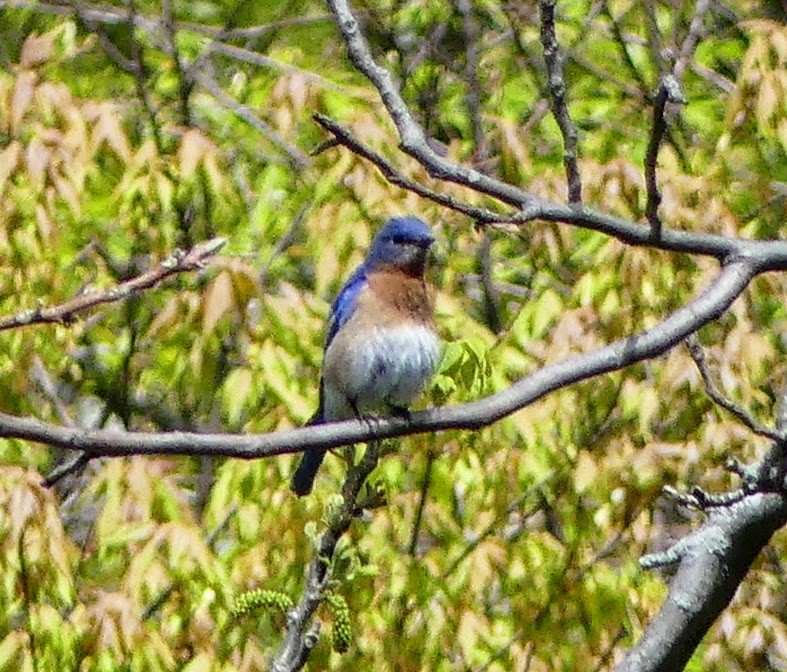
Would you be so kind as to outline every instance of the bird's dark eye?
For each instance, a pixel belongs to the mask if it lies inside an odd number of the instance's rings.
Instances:
[[[391,239],[394,244],[401,245],[405,245],[410,243],[409,239],[403,235],[399,234],[398,235],[394,235]]]

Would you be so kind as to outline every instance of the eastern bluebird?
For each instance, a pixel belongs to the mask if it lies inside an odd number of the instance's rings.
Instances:
[[[375,236],[365,259],[353,272],[340,291],[332,306],[324,350],[319,406],[309,425],[361,416],[367,412],[384,411],[403,413],[433,374],[439,358],[439,340],[434,330],[432,300],[424,275],[428,251],[435,239],[426,224],[418,218],[407,216],[391,218]],[[292,478],[291,488],[299,496],[309,494],[326,451],[321,449],[307,450]]]

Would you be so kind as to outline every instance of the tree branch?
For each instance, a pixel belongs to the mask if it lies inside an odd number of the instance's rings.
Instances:
[[[710,6],[710,0],[698,0],[695,7],[695,11],[690,24],[688,32],[680,48],[678,57],[673,68],[674,76],[680,81],[690,58],[696,47],[702,31],[704,16]]]
[[[540,0],[541,28],[540,32],[548,76],[548,83],[552,110],[563,137],[564,147],[564,163],[568,184],[568,199],[570,203],[580,203],[582,199],[582,192],[581,178],[577,162],[577,130],[571,119],[568,109],[562,57],[560,53],[555,30],[555,0]]]
[[[379,442],[370,442],[363,457],[358,464],[349,468],[343,485],[341,503],[330,515],[328,526],[320,535],[317,542],[314,557],[309,566],[305,585],[298,603],[287,615],[287,625],[285,638],[270,667],[275,672],[294,672],[302,668],[311,650],[319,640],[320,623],[313,623],[314,614],[323,601],[330,586],[331,576],[331,566],[339,541],[359,513],[359,496],[366,480],[377,465],[380,449]]]
[[[390,73],[384,68],[376,64],[372,57],[370,49],[346,0],[327,0],[336,17],[337,23],[347,44],[350,58],[358,70],[368,78],[377,89],[400,135],[402,149],[422,164],[431,176],[466,185],[472,185],[477,190],[490,195],[516,207],[520,207],[533,201],[534,196],[523,190],[485,175],[474,169],[456,165],[444,159],[430,147],[420,126],[414,118],[399,92]]]
[[[743,408],[723,395],[714,382],[705,358],[705,354],[695,334],[692,334],[686,341],[687,348],[700,373],[709,396],[717,405],[726,410],[757,435],[776,441],[784,440],[784,434],[764,426],[755,419]]]
[[[206,242],[198,244],[186,252],[176,249],[156,267],[132,279],[117,285],[105,291],[84,293],[60,305],[49,308],[40,307],[24,311],[15,315],[0,319],[0,331],[46,323],[70,323],[77,314],[101,304],[123,300],[141,291],[153,287],[172,275],[203,268],[209,258],[215,255],[224,245],[226,240],[222,238],[215,238]]]
[[[495,213],[489,210],[470,205],[459,201],[450,196],[433,191],[422,184],[406,177],[381,155],[365,145],[348,130],[328,117],[316,112],[313,116],[318,124],[333,135],[338,144],[345,146],[354,153],[366,159],[378,168],[383,175],[390,183],[417,194],[443,206],[466,215],[479,222],[488,223],[509,221],[516,215],[512,211],[509,215]]]
[[[45,477],[43,482],[46,487],[51,487],[55,485],[64,478],[78,471],[90,461],[94,457],[85,453],[76,453],[71,459],[60,464],[56,467]]]
[[[669,595],[660,612],[650,624],[640,640],[619,666],[615,668],[616,672],[669,672],[683,668],[718,615],[729,604],[755,558],[777,530],[787,522],[787,502],[783,491],[778,493],[754,493],[726,507],[710,508],[707,522],[665,554],[660,554],[665,561],[679,562],[679,568],[671,583]],[[643,567],[658,566],[664,562],[643,557]]]
[[[87,19],[95,23],[111,25],[128,23],[128,13],[107,4],[92,4],[82,3],[77,7],[72,5],[44,2],[33,0],[0,0],[0,8],[19,8],[47,14],[63,16],[73,16],[79,13],[83,19]],[[257,39],[272,31],[291,26],[300,26],[323,22],[332,21],[332,16],[328,14],[284,18],[267,24],[228,29],[218,26],[186,21],[176,21],[172,24],[179,31],[188,31],[203,35],[227,40],[234,39]],[[134,18],[134,25],[147,31],[159,30],[162,22],[159,16],[136,14]]]
[[[301,170],[310,163],[310,158],[298,148],[288,143],[272,128],[259,117],[253,109],[246,105],[237,101],[224,91],[215,78],[202,69],[192,67],[187,70],[187,75],[214,96],[218,102],[259,132],[286,155],[290,163],[295,170]]]
[[[647,198],[646,217],[651,226],[653,237],[656,241],[660,238],[662,225],[657,212],[662,198],[658,188],[657,177],[657,163],[659,147],[667,128],[665,117],[665,110],[667,102],[685,103],[678,80],[672,75],[667,75],[661,79],[653,104],[653,125],[645,159],[645,171]]]
[[[479,53],[478,48],[478,27],[472,0],[457,0],[456,5],[459,12],[462,16],[465,47],[465,60],[464,77],[466,89],[465,100],[471,123],[475,158],[479,160],[484,158],[486,145],[483,132],[481,109],[481,89],[478,74]]]
[[[760,551],[768,544],[773,534],[787,523],[787,459],[785,434],[777,434],[764,456],[753,464],[743,465],[734,460],[728,461],[727,468],[739,475],[743,482],[742,488],[713,496],[696,487],[688,494],[681,494],[671,488],[665,488],[666,493],[684,505],[704,511],[708,518],[701,526],[667,550],[643,557],[640,562],[644,569],[650,569],[677,565],[678,569],[670,585],[669,594],[659,613],[651,622],[640,640],[617,668],[615,672],[669,672],[683,668],[719,614],[727,607]],[[786,428],[777,420],[778,431],[784,432]],[[701,371],[704,364],[698,363]]]
[[[149,118],[158,154],[164,154],[164,145],[158,113],[147,86],[146,71],[143,47],[134,34],[135,30],[137,10],[135,0],[126,0],[128,11],[127,19],[130,39],[130,45],[134,66],[133,72],[135,79],[137,94],[145,109]]]
[[[618,21],[613,15],[608,0],[603,0],[603,12],[609,20],[615,42],[618,46],[620,50],[628,70],[635,80],[641,92],[647,92],[650,88],[646,82],[642,73],[634,61],[628,49],[626,40],[621,29]]]
[[[332,448],[379,439],[452,429],[477,429],[491,424],[531,404],[557,389],[661,355],[669,350],[703,325],[720,316],[743,291],[757,272],[754,264],[738,261],[727,265],[706,290],[695,299],[651,328],[588,353],[568,358],[542,368],[520,380],[507,389],[474,402],[413,413],[409,420],[394,417],[360,421],[353,420],[250,436],[180,432],[163,433],[83,430],[44,423],[37,420],[0,413],[0,438],[18,438],[65,448],[82,450],[93,456],[147,455],[162,454],[223,456],[250,459],[300,452],[308,448]]]
[[[647,246],[652,248],[714,257],[724,263],[738,257],[756,260],[758,271],[771,270],[787,270],[787,241],[755,241],[733,238],[707,233],[662,228],[660,239],[654,240],[651,227],[608,215],[585,206],[559,204],[539,197],[525,190],[446,159],[432,149],[399,92],[390,73],[374,61],[370,49],[350,8],[347,0],[327,0],[336,17],[339,28],[346,42],[351,60],[376,88],[400,136],[402,151],[416,159],[431,176],[461,185],[491,196],[520,210],[509,217],[502,216],[498,221],[522,224],[536,219],[566,223],[605,233],[631,245]]]

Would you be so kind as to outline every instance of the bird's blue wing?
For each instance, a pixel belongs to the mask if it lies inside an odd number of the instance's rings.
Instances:
[[[367,270],[364,264],[360,264],[351,275],[345,283],[333,303],[324,348],[328,347],[340,329],[353,314],[357,305],[358,294],[367,286]]]
[[[367,284],[366,267],[362,263],[351,275],[342,287],[333,304],[331,310],[327,334],[324,348],[328,347],[340,329],[354,313],[357,303],[358,296]],[[291,480],[291,488],[296,495],[301,496],[309,494],[312,489],[315,477],[327,451],[323,449],[312,448],[305,451],[300,463]],[[324,400],[325,390],[322,378],[320,384],[319,405],[318,409],[307,424],[312,425],[324,422]]]

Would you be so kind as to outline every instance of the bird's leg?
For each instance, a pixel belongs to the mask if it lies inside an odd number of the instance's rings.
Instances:
[[[357,399],[353,398],[347,400],[352,409],[357,419],[362,420],[364,419],[358,408]]]
[[[365,423],[371,427],[371,422],[369,417],[363,415],[360,411],[357,398],[347,398],[347,403],[351,408],[356,419]],[[355,444],[340,450],[340,454],[348,466],[351,467],[356,463],[356,451],[357,445]]]
[[[357,419],[365,423],[369,429],[373,429],[373,421],[375,417],[374,415],[365,415],[360,412],[357,399],[348,399],[348,402],[351,407],[352,408],[356,418]]]

